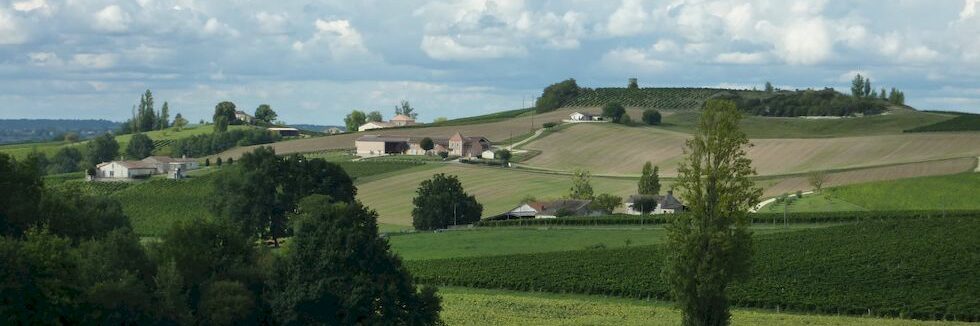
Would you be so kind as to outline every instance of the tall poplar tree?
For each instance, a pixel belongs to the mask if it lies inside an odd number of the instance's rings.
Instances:
[[[755,174],[744,148],[750,146],[747,136],[738,127],[740,115],[733,102],[721,100],[712,100],[707,102],[699,121],[699,126],[693,138],[686,142],[686,157],[679,167],[678,186],[690,212],[672,216],[666,228],[668,232],[663,275],[675,300],[682,310],[682,325],[728,325],[731,320],[726,290],[733,280],[748,276],[751,263],[752,241],[747,210],[759,201],[761,190],[748,177]]]
[[[649,161],[644,164],[638,186],[638,193],[642,195],[657,195],[660,194],[661,186],[658,173],[659,173],[659,167],[653,166]]]

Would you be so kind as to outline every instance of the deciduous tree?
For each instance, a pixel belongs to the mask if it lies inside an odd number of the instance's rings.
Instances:
[[[638,193],[644,195],[658,195],[661,189],[661,185],[659,179],[659,166],[652,166],[651,162],[647,161],[643,166],[640,179],[638,185]]]
[[[90,140],[86,145],[86,151],[88,167],[93,167],[100,163],[111,161],[119,154],[119,145],[115,138],[112,134],[107,133]]]
[[[366,117],[366,121],[371,122],[382,122],[383,118],[382,114],[378,111],[372,111],[368,113]]]
[[[568,198],[574,199],[591,200],[594,196],[593,189],[590,182],[591,174],[585,170],[577,170],[573,172],[572,185]]]
[[[435,175],[432,179],[424,180],[420,185],[413,200],[414,207],[412,211],[413,225],[417,230],[427,230],[442,229],[452,225],[461,225],[473,223],[479,221],[484,207],[477,202],[475,197],[466,193],[457,177],[440,173]]]
[[[271,123],[277,119],[278,117],[277,113],[273,110],[270,105],[266,104],[260,104],[256,109],[254,115],[255,118],[266,123]]]
[[[361,111],[357,110],[353,110],[351,113],[346,116],[344,120],[347,132],[357,132],[360,126],[366,123],[366,115]]]
[[[643,111],[642,119],[645,124],[652,125],[660,125],[662,118],[660,112],[654,109],[648,109]]]
[[[138,160],[151,156],[154,149],[153,140],[145,134],[141,133],[137,133],[133,135],[128,144],[125,152],[128,159],[134,159]]]
[[[692,139],[686,142],[685,157],[678,169],[678,187],[691,212],[672,216],[669,222],[663,276],[682,312],[683,325],[727,325],[731,321],[726,290],[733,280],[747,276],[751,262],[752,240],[749,225],[748,211],[759,199],[762,191],[748,178],[755,173],[744,149],[749,145],[748,139],[738,126],[740,115],[732,101],[709,100],[701,114],[698,127]]]
[[[603,193],[595,197],[595,198],[592,202],[590,207],[595,210],[599,210],[605,212],[606,214],[610,214],[618,207],[622,204],[622,197],[617,196]]]
[[[607,118],[614,123],[622,123],[623,118],[626,113],[625,109],[620,103],[613,102],[605,105],[602,110],[602,116]]]

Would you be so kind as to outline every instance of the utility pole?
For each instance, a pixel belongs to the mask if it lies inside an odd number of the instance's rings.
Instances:
[[[453,206],[454,224],[452,225],[456,226],[457,224],[457,212],[456,214],[457,203],[455,202],[454,201]]]

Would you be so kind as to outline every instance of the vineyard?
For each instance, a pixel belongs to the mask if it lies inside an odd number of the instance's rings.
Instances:
[[[593,107],[602,106],[608,103],[619,103],[628,107],[634,107],[653,108],[671,110],[684,110],[699,109],[705,101],[720,94],[728,94],[731,90],[707,88],[645,88],[637,89],[615,88],[597,88],[595,89],[583,89],[582,93],[563,105],[563,107]]]
[[[820,313],[973,321],[980,320],[980,259],[975,253],[980,251],[980,242],[976,242],[976,234],[980,234],[980,216],[947,219],[933,218],[893,221],[874,221],[842,226],[765,235],[756,238],[753,272],[751,279],[734,284],[730,293],[732,303],[736,306]],[[660,276],[663,259],[660,246],[615,248],[531,254],[410,261],[406,263],[419,282],[434,284],[544,292],[596,294],[640,298],[669,299],[668,290]]]
[[[156,236],[162,234],[176,221],[182,221],[211,217],[210,209],[213,173],[183,180],[161,179],[152,179],[142,183],[108,182],[87,183],[94,185],[128,185],[121,189],[112,192],[111,197],[118,200],[122,204],[124,212],[129,216],[135,232],[142,236]]]
[[[980,216],[980,210],[917,210],[895,211],[858,211],[818,212],[790,212],[785,214],[780,212],[749,214],[752,224],[813,223],[837,223],[856,222],[874,220],[895,220],[942,217],[957,217]],[[654,225],[666,223],[671,216],[666,214],[652,215],[636,215],[614,214],[613,215],[578,217],[567,217],[551,219],[534,219],[482,220],[477,222],[477,226],[486,227],[543,226],[584,226],[615,225]]]

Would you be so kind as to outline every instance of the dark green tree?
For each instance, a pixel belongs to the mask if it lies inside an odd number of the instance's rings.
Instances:
[[[125,152],[128,159],[134,159],[139,160],[152,155],[155,147],[152,139],[144,133],[137,133],[133,135],[128,144]]]
[[[0,153],[0,235],[6,235],[19,237],[31,227],[37,223],[37,211],[42,197],[43,187],[40,173],[37,168],[29,162],[19,162],[5,153]]]
[[[859,74],[857,74],[852,81],[851,92],[852,96],[859,98],[863,96],[864,92],[865,83],[864,82],[864,78]]]
[[[138,114],[138,128],[132,131],[135,132],[139,131],[141,132],[154,130],[157,125],[158,116],[156,114],[154,110],[154,99],[151,91],[147,89],[141,98]]]
[[[434,143],[432,139],[428,137],[424,137],[419,143],[421,148],[426,151],[426,153],[434,148]]]
[[[54,154],[49,161],[48,170],[48,174],[57,174],[78,171],[83,161],[83,154],[75,147],[63,147]]]
[[[651,162],[647,161],[643,166],[640,179],[638,185],[638,193],[644,195],[659,195],[661,189],[661,185],[659,179],[659,166],[652,166]]]
[[[866,78],[864,82],[863,89],[863,97],[870,97],[871,95],[872,86],[871,84],[871,80],[870,78]]]
[[[542,95],[536,101],[535,108],[538,113],[550,112],[560,107],[580,94],[583,91],[577,85],[575,79],[569,79],[564,81],[550,85],[544,89]]]
[[[882,87],[879,94],[879,99],[883,100],[887,100],[887,92],[885,88],[883,87]]]
[[[260,104],[256,109],[254,115],[256,119],[267,123],[271,123],[276,120],[278,116],[276,112],[272,110],[271,106],[267,104]]]
[[[772,93],[774,92],[774,88],[772,84],[768,81],[766,81],[765,84],[765,88],[764,88],[766,93]]]
[[[161,107],[161,111],[159,117],[157,121],[157,130],[162,130],[170,127],[169,118],[169,104],[165,101]]]
[[[70,241],[42,231],[31,231],[23,242],[11,237],[0,237],[0,278],[0,316],[3,316],[4,323],[24,325],[45,325],[78,323],[77,297],[82,289],[78,286],[76,262],[70,254]]]
[[[413,119],[417,119],[417,114],[414,109],[407,100],[402,100],[400,105],[396,106],[395,111],[396,116],[399,114],[408,116]]]
[[[221,167],[223,163],[222,159],[221,157],[217,157],[216,162],[216,166]]]
[[[590,204],[590,209],[602,211],[607,214],[611,214],[614,210],[622,204],[622,197],[617,196],[603,193],[596,196]]]
[[[271,286],[273,296],[271,300],[278,322],[285,325],[325,324],[330,325],[439,325],[440,302],[433,288],[425,287],[418,292],[411,276],[398,257],[391,253],[387,241],[379,235],[376,223],[377,214],[356,202],[336,202],[328,196],[313,195],[302,200],[298,207],[298,215],[293,221],[295,232],[289,251],[277,266]]]
[[[628,83],[627,89],[633,89],[631,90],[639,89],[638,84],[637,78],[629,78]]]
[[[496,154],[496,158],[500,160],[504,163],[504,166],[508,166],[508,164],[512,158],[512,153],[510,150],[506,149],[501,149],[494,154]]]
[[[603,106],[602,115],[614,123],[622,123],[623,118],[626,113],[625,108],[621,104],[613,102],[614,103],[609,103]]]
[[[655,210],[658,204],[656,196],[652,195],[640,195],[633,198],[632,209],[639,212],[643,214],[647,214]]]
[[[86,159],[87,167],[93,167],[100,163],[112,161],[119,153],[119,145],[115,138],[112,134],[107,133],[90,140],[86,145]]]
[[[236,108],[235,104],[229,101],[224,101],[216,104],[215,111],[213,117],[213,121],[215,125],[215,132],[223,132],[227,131],[227,126],[232,123],[236,121],[236,115],[235,117]]]
[[[483,207],[474,196],[467,194],[456,176],[441,174],[434,174],[433,179],[425,180],[421,183],[413,200],[414,207],[412,213],[414,227],[419,230],[428,230],[443,229],[452,225],[463,225],[478,222],[483,212]]]
[[[181,131],[189,122],[184,118],[182,116],[180,113],[177,113],[174,119],[173,124],[177,131]]]
[[[642,118],[643,122],[649,125],[660,125],[662,118],[660,112],[654,109],[647,109],[643,111]]]
[[[663,276],[682,312],[682,324],[687,325],[727,325],[731,321],[726,290],[733,280],[748,277],[752,253],[752,240],[749,226],[748,209],[758,202],[761,192],[748,177],[755,173],[744,149],[749,145],[748,139],[738,126],[740,115],[733,102],[721,100],[709,100],[701,114],[698,127],[693,138],[686,142],[686,157],[679,167],[678,186],[691,212],[672,216],[666,228],[668,232]]]
[[[198,307],[198,319],[202,324],[211,325],[240,325],[255,324],[256,319],[255,312],[256,301],[255,296],[243,283],[236,281],[220,280],[209,283],[204,287]]]
[[[371,112],[367,114],[366,119],[367,122],[382,122],[383,118],[382,114],[378,111],[371,111]]]
[[[366,115],[361,111],[357,110],[353,110],[351,113],[346,116],[344,120],[347,132],[357,132],[360,126],[366,123]]]

